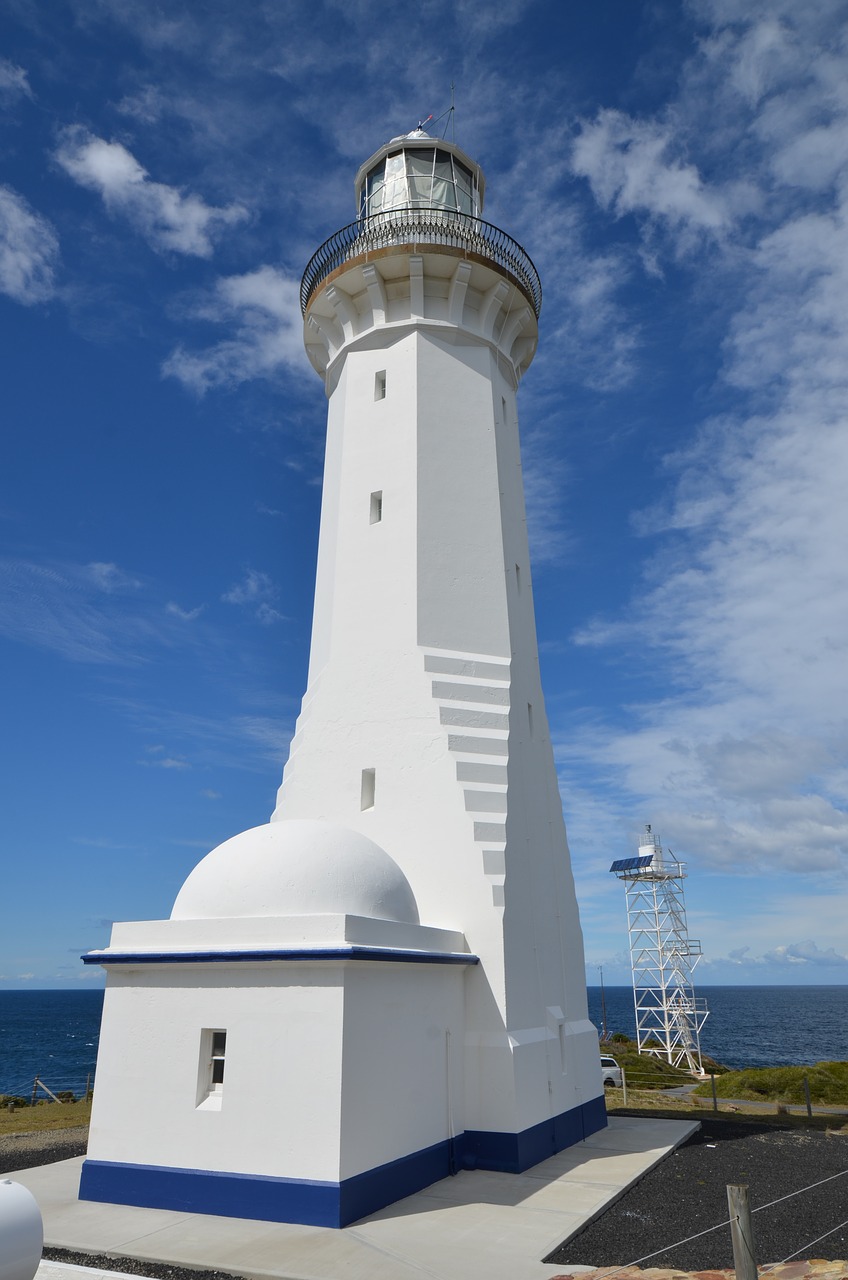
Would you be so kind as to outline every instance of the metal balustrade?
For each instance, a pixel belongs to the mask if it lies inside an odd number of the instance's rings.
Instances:
[[[320,283],[343,264],[368,253],[392,247],[409,246],[415,249],[428,246],[446,246],[474,254],[491,262],[509,275],[528,297],[538,318],[541,307],[542,291],[538,273],[530,257],[518,243],[500,229],[478,218],[454,211],[434,209],[401,208],[359,219],[338,231],[322,244],[310,260],[302,278],[300,294],[302,312],[305,314],[310,298]]]

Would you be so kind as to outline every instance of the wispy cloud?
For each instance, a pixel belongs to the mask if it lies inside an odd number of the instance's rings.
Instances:
[[[4,58],[0,58],[0,100],[10,101],[20,97],[33,98],[33,94],[28,80],[27,72],[19,66]]]
[[[222,601],[230,604],[248,607],[260,623],[267,626],[286,619],[274,606],[279,594],[276,586],[268,574],[249,568],[241,581],[232,585],[221,597]]]
[[[138,762],[145,766],[178,771],[187,770],[192,767],[189,761],[182,757],[166,756],[153,756],[155,757]]]
[[[294,719],[294,710],[289,717],[268,715],[244,714],[199,715],[173,708],[124,699],[115,699],[114,704],[141,733],[157,736],[171,744],[166,748],[161,740],[146,749],[149,758],[159,754],[169,757],[190,757],[194,768],[259,769],[266,775],[269,762],[278,767],[282,766],[291,736]]]
[[[178,347],[163,364],[163,374],[176,378],[199,396],[215,387],[232,387],[254,378],[273,378],[285,369],[307,371],[302,339],[298,281],[269,266],[263,266],[252,272],[219,280],[213,292],[192,310],[195,319],[228,325],[234,331],[232,336],[199,351]]]
[[[120,607],[123,597],[135,595],[138,583],[131,575],[124,574],[112,564],[35,563],[20,559],[0,559],[0,632],[15,640],[52,650],[73,661],[117,663],[137,660],[138,642],[152,638],[152,628],[142,613]]]
[[[24,198],[7,186],[0,186],[0,291],[19,302],[30,305],[49,299],[55,291],[55,274],[59,259],[59,241],[50,222],[32,210]]]
[[[673,153],[681,143],[672,123],[636,120],[617,110],[603,109],[594,120],[583,123],[573,146],[572,166],[575,173],[588,179],[598,204],[620,217],[629,213],[643,213],[679,229],[716,234],[729,224],[726,201],[720,194],[705,185],[695,167]]]
[[[721,17],[684,76],[672,137],[668,121],[623,121],[619,113],[601,113],[576,153],[602,207],[646,213],[642,234],[656,252],[655,227],[662,222],[669,234],[667,253],[677,255],[683,235],[720,231],[723,239],[689,265],[718,267],[724,303],[733,306],[724,347],[723,381],[747,395],[735,412],[703,422],[693,442],[665,460],[673,499],[636,526],[658,540],[633,607],[616,616],[597,619],[577,633],[575,641],[638,654],[645,676],[658,669],[675,682],[664,698],[629,707],[603,727],[587,724],[567,748],[622,784],[622,792],[686,848],[727,871],[758,866],[804,871],[848,868],[848,776],[843,763],[848,745],[848,640],[844,624],[848,579],[844,548],[848,543],[848,432],[845,412],[848,330],[844,300],[848,290],[848,96],[835,87],[848,77],[848,54],[838,42],[819,68],[819,32],[790,16],[762,19],[729,1],[707,8]],[[710,159],[720,187],[709,189],[682,156],[695,143],[704,115],[721,122]],[[739,164],[759,191],[756,200],[730,200]],[[818,100],[828,100],[828,146],[823,148]],[[736,137],[743,129],[758,142],[737,157]]]
[[[165,607],[167,613],[185,622],[195,621],[205,609],[205,605],[202,604],[192,609],[184,609],[174,602],[168,602]]]
[[[39,563],[21,558],[0,558],[0,633],[17,641],[54,652],[71,661],[113,665],[135,664],[147,660],[153,651],[194,642],[194,629],[184,625],[194,615],[175,612],[156,598],[155,585],[111,562],[76,563],[45,560]]]
[[[56,153],[56,161],[75,182],[100,194],[110,214],[125,216],[154,249],[207,258],[212,255],[215,240],[226,230],[245,220],[248,215],[244,207],[236,203],[223,207],[210,206],[199,196],[153,180],[145,169],[120,142],[110,142],[93,135],[81,127],[75,126],[65,131]]]

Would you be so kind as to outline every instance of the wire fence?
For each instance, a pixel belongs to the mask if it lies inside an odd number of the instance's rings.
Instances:
[[[69,1095],[73,1095],[74,1100],[84,1099],[93,1092],[95,1073],[93,1065],[90,1071],[63,1076],[58,1076],[47,1073],[15,1079],[11,1082],[6,1082],[0,1090],[0,1105],[32,1105],[37,1101],[58,1097],[60,1101],[70,1101]]]
[[[731,1226],[735,1218],[729,1217],[717,1223],[669,1244],[665,1245],[622,1266],[608,1269],[597,1268],[599,1275],[605,1280],[611,1280],[615,1277],[652,1259],[670,1253],[676,1249],[717,1231]],[[751,1210],[751,1214],[761,1213],[778,1205],[817,1188],[836,1179],[848,1176],[848,1168],[784,1195]],[[760,1274],[765,1274],[802,1253],[807,1249],[834,1234],[848,1223],[846,1219],[815,1238],[804,1243],[782,1260],[759,1269]]]

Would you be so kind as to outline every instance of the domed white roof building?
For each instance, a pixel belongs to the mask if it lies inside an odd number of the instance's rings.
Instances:
[[[417,925],[420,918],[410,884],[394,860],[369,837],[333,823],[307,819],[263,824],[235,836],[211,851],[189,875],[178,895],[171,913],[171,920],[202,920],[237,917],[279,917],[348,914]]]

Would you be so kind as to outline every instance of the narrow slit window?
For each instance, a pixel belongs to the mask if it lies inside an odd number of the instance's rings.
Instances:
[[[507,418],[507,408],[506,401],[504,397],[501,398],[502,412],[502,421],[505,425]]]
[[[223,1088],[227,1033],[223,1030],[216,1030],[211,1032],[210,1073],[210,1092],[221,1092]]]
[[[375,379],[374,398],[376,402],[386,398],[386,370],[376,372]]]
[[[373,808],[375,803],[375,768],[362,769],[361,782],[361,810],[364,811]]]
[[[520,567],[517,563],[515,566],[515,578],[517,590],[520,594],[521,588],[521,574]]]
[[[528,702],[527,707],[528,727],[530,735],[533,736],[533,709],[532,704]]]
[[[558,1033],[561,1061],[562,1073],[564,1076],[567,1072],[567,1061],[566,1040],[565,1025],[564,1021],[558,1021]]]
[[[220,1109],[224,1081],[227,1034],[226,1030],[206,1028],[201,1030],[200,1047],[200,1057],[198,1074],[197,1105],[205,1109]]]
[[[383,495],[381,490],[370,493],[370,523],[373,525],[382,522]]]

